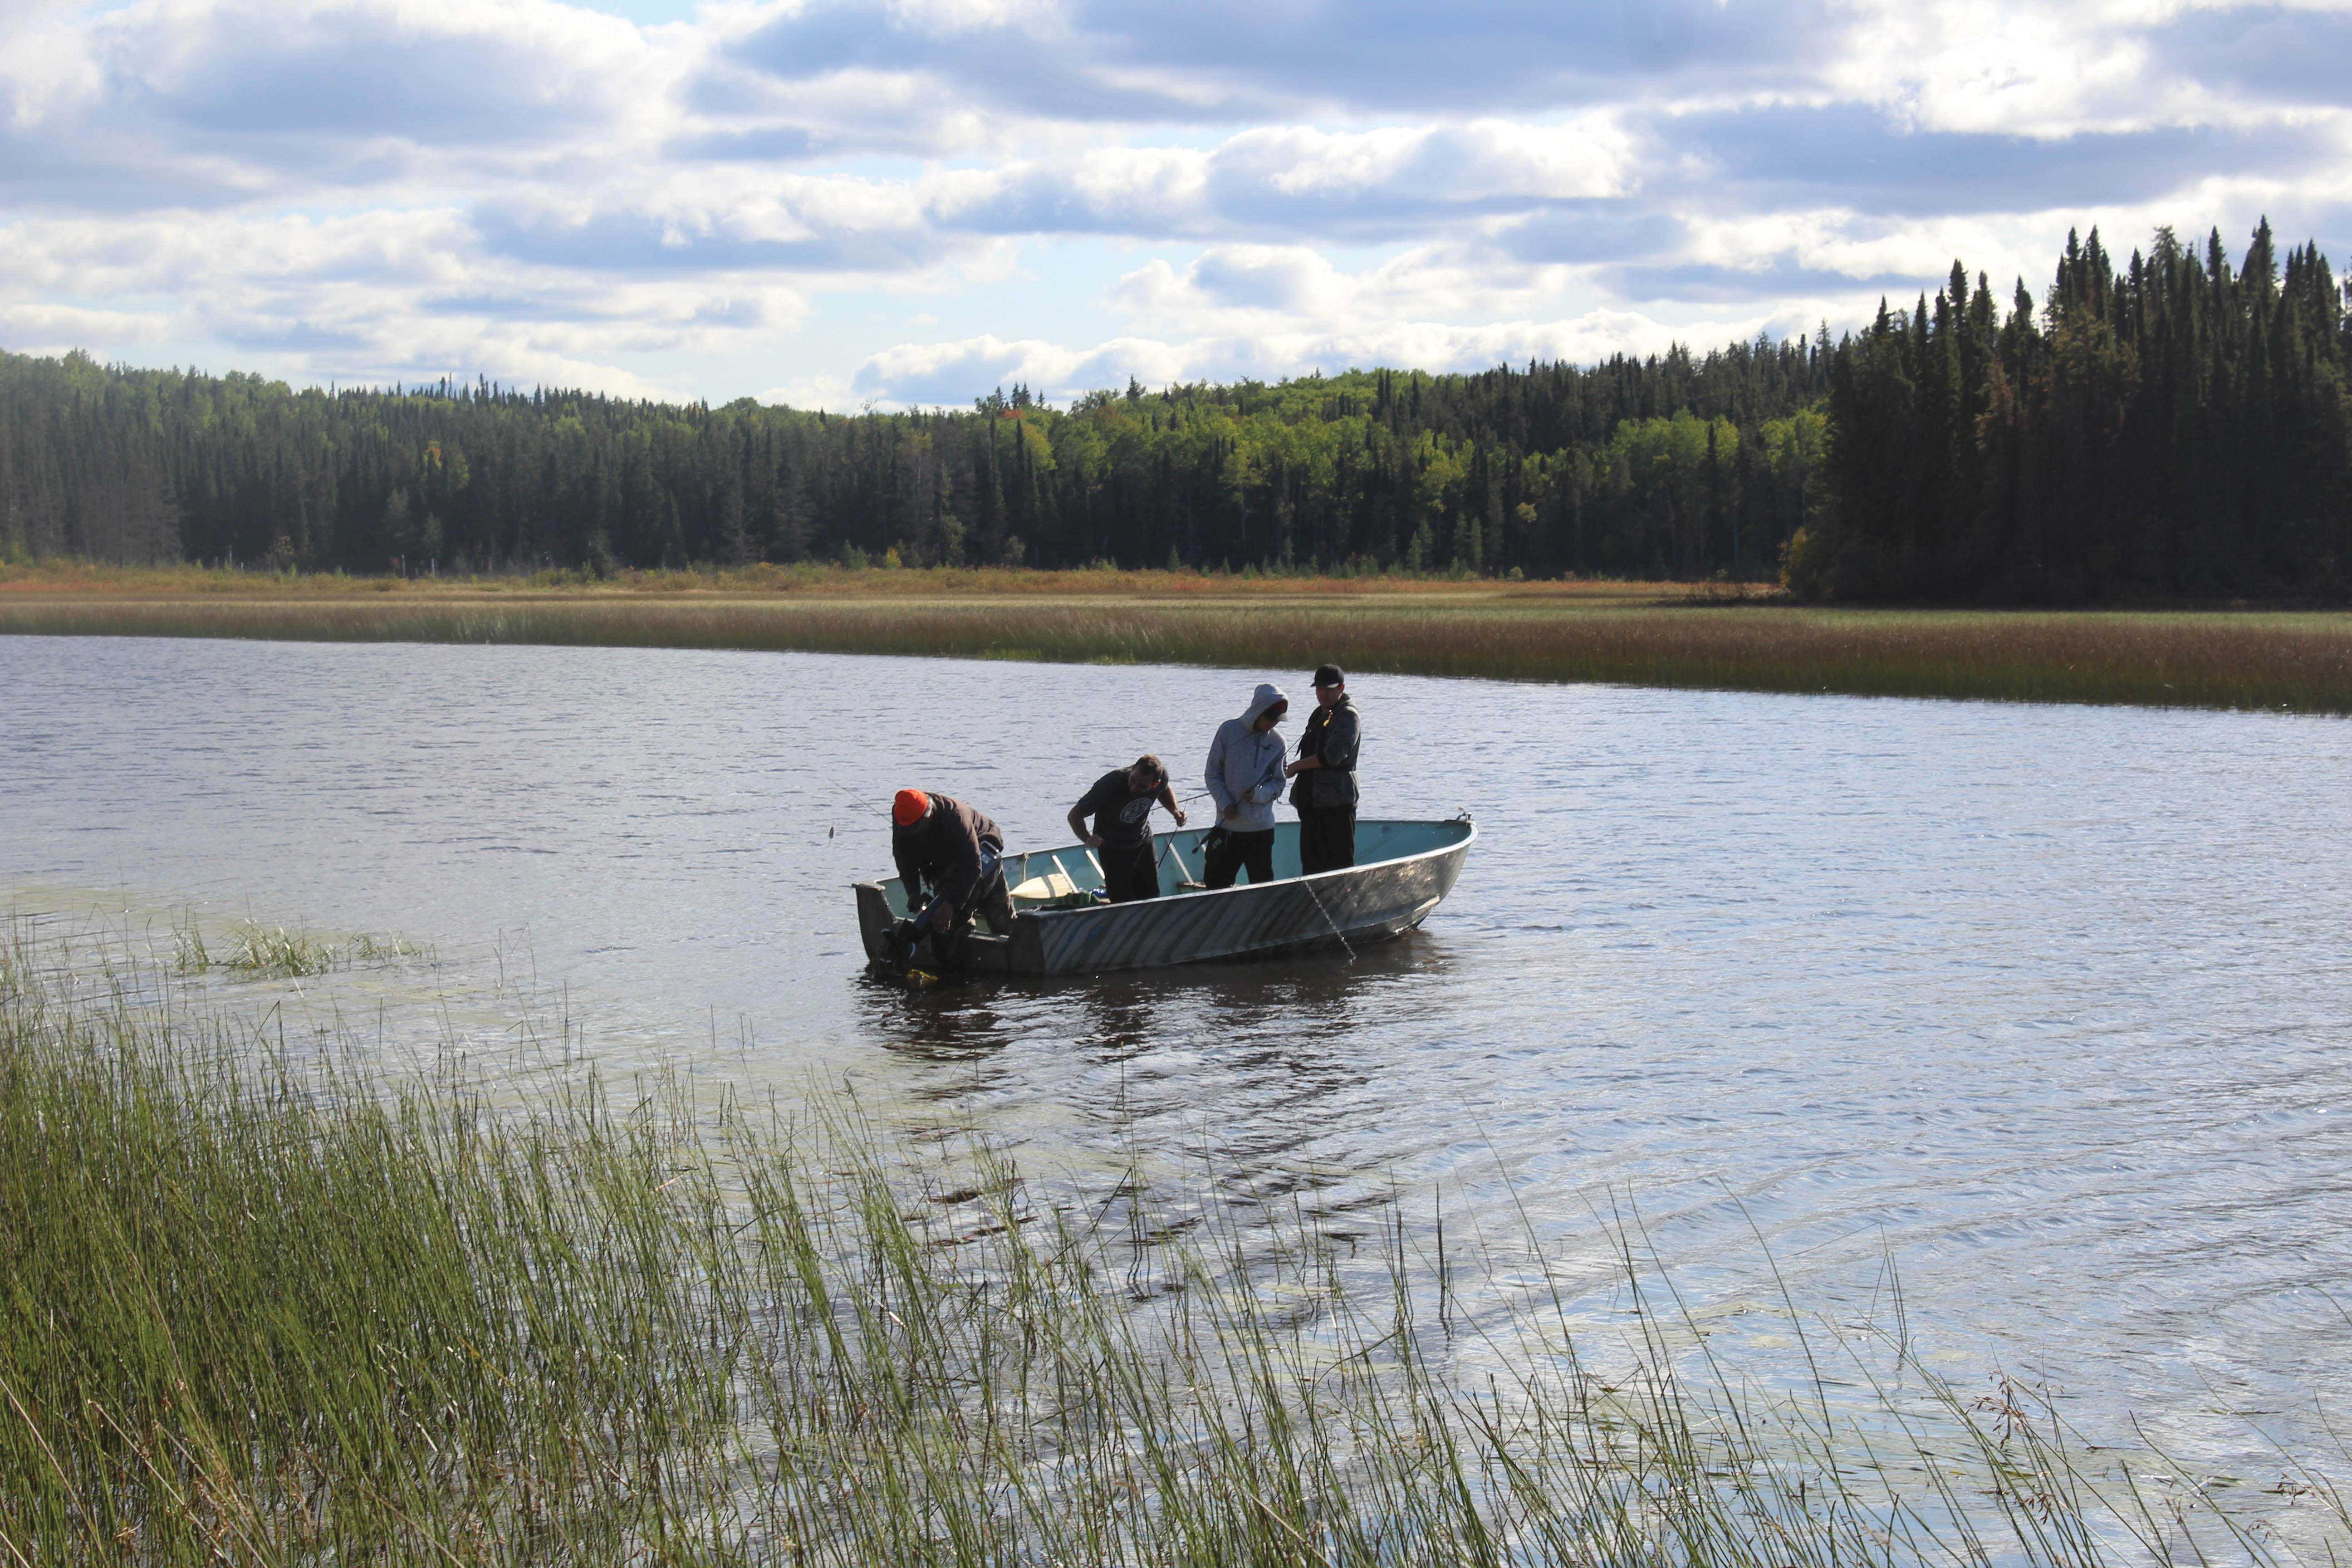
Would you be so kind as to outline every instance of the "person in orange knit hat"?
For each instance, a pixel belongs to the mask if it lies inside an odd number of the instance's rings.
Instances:
[[[950,962],[976,913],[985,917],[992,931],[1009,935],[1013,916],[1002,868],[1003,834],[987,816],[945,795],[906,788],[897,793],[893,805],[892,854],[906,893],[907,904],[943,962]]]

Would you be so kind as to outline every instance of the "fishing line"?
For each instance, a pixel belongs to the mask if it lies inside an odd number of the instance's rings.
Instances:
[[[837,795],[836,805],[865,809],[876,803],[867,793],[848,789],[828,775],[814,769],[803,767],[796,771],[831,790]]]
[[[1330,915],[1313,888],[1311,878],[1302,878],[1302,884],[1326,920],[1347,953],[1349,963],[1353,963],[1357,956],[1351,945]]]

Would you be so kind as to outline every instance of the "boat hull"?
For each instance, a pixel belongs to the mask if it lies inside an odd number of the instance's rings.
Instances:
[[[1154,836],[1163,892],[1158,899],[1076,908],[1019,910],[1010,933],[974,932],[965,942],[964,968],[984,972],[1040,974],[1079,974],[1324,951],[1337,952],[1394,937],[1418,925],[1454,887],[1476,831],[1466,817],[1451,822],[1374,821],[1358,824],[1356,867],[1300,877],[1295,823],[1276,827],[1276,880],[1211,891],[1200,888],[1202,830]],[[1101,887],[1101,872],[1087,850],[1075,847],[1006,857],[1009,886],[1058,875],[1081,891]],[[856,885],[861,931],[869,958],[886,963],[891,925],[907,913],[903,891],[896,879]]]

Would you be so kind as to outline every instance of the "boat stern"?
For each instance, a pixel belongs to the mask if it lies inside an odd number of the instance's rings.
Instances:
[[[1033,918],[1016,913],[1013,931],[1001,933],[977,928],[968,932],[961,944],[961,970],[979,973],[1037,973],[1044,967],[1037,928]],[[878,964],[889,964],[898,957],[891,952],[890,935],[895,923],[908,914],[898,880],[854,883],[860,938],[868,960]]]
[[[868,960],[879,963],[890,959],[888,938],[891,927],[899,917],[893,908],[885,886],[877,881],[854,884],[859,932]]]

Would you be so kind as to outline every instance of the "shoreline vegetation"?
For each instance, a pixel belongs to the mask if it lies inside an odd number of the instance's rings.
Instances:
[[[736,649],[1306,670],[1331,659],[1356,672],[1741,690],[2352,714],[2352,612],[2269,608],[2058,610],[1832,609],[1801,605],[1750,584],[1584,581],[1528,583],[1372,574],[1358,577],[1113,570],[901,569],[763,565],[730,570],[423,578],[52,564],[0,567],[0,633]]]
[[[2067,1429],[2046,1393],[2006,1378],[1970,1399],[1896,1340],[1857,1339],[1781,1301],[1812,1374],[1781,1388],[1723,1361],[1631,1233],[1621,1237],[1623,1345],[1576,1325],[1531,1230],[1507,1288],[1491,1257],[1432,1267],[1396,1227],[1362,1251],[1326,1240],[1308,1214],[1181,1234],[1132,1173],[1108,1194],[1059,1193],[975,1138],[910,1159],[852,1105],[764,1112],[660,1082],[617,1093],[592,1079],[503,1094],[452,1076],[398,1081],[353,1068],[364,1047],[348,1035],[289,1056],[279,1005],[189,986],[123,943],[75,956],[18,913],[0,939],[0,1549],[9,1563],[1577,1563],[2090,1564],[2125,1555],[2282,1564],[2343,1550],[2352,1521],[2327,1470],[2352,1457],[2273,1455],[2281,1480],[2204,1477],[2145,1448],[2094,1449]]]

